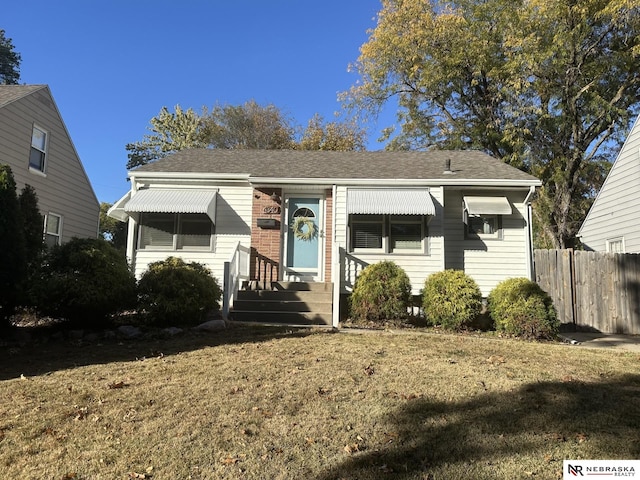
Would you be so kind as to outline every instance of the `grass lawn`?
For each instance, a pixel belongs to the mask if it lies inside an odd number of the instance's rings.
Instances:
[[[61,342],[0,350],[0,477],[10,479],[255,479],[562,479],[562,459],[640,459],[640,355],[548,343],[537,344],[499,338],[421,333],[417,331],[350,333],[235,326],[221,333],[185,334],[169,339],[88,344]]]

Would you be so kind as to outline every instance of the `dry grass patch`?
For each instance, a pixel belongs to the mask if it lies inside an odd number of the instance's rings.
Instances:
[[[0,352],[0,470],[5,478],[96,479],[151,478],[155,479],[288,478],[339,479],[560,478],[563,458],[640,458],[640,410],[636,407],[640,388],[639,355],[558,345],[447,335],[378,332],[355,334],[239,327],[217,334],[121,344],[84,345],[71,343]]]

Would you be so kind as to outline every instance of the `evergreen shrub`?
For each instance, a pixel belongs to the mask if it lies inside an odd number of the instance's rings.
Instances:
[[[392,261],[384,261],[366,266],[358,276],[353,289],[350,300],[351,319],[356,322],[368,321],[381,322],[389,320],[398,320],[406,318],[411,301],[411,286],[409,278],[403,269]]]
[[[208,312],[220,308],[220,300],[222,296],[222,290],[217,280],[205,266],[196,262],[187,263],[176,257],[169,257],[162,261],[151,263],[146,271],[138,282],[139,302],[139,309],[146,316],[148,323],[157,326],[194,325],[202,321]]]
[[[482,295],[477,283],[469,276],[462,271],[449,269],[430,275],[425,281],[424,288],[422,293],[424,313],[428,324],[442,327],[449,330],[459,330],[471,325],[480,314],[482,307]]]
[[[121,253],[104,240],[96,238],[75,238],[60,246],[56,246],[47,252],[39,278],[35,281],[32,295],[36,300],[36,308],[43,315],[66,320],[79,327],[100,327],[105,325],[111,315],[136,306],[136,284],[135,279]]]
[[[536,283],[526,278],[512,278],[500,282],[491,292],[488,299],[488,308],[498,331],[527,339],[554,339],[558,332],[560,324],[551,297]]]

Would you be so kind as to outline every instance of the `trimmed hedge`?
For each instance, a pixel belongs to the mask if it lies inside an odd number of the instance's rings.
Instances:
[[[450,330],[460,330],[470,325],[480,314],[482,307],[482,295],[477,283],[469,276],[462,271],[449,269],[432,274],[426,279],[422,294],[424,311],[427,323],[434,326],[438,325]]]
[[[526,278],[512,278],[500,282],[491,292],[488,299],[488,305],[491,316],[495,323],[496,330],[527,339],[554,339],[558,332],[560,324],[551,297],[536,283]]]
[[[139,307],[142,313],[146,315],[149,323],[158,326],[183,325],[193,325],[201,322],[209,311],[221,308],[219,302],[222,296],[222,290],[216,278],[212,276],[210,270],[200,263],[195,262],[185,263],[182,259],[175,257],[169,257],[162,261],[151,263],[146,271],[138,282],[139,300]]]
[[[389,320],[397,320],[406,318],[408,314],[407,310],[411,302],[411,286],[409,278],[403,269],[392,261],[384,261],[366,266],[357,277],[350,299],[350,309],[352,321],[366,321],[383,322]]]

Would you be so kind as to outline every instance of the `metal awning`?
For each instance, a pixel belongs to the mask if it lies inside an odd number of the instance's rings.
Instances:
[[[134,193],[124,207],[124,212],[128,213],[137,212],[178,213],[205,213],[215,223],[216,198],[218,190],[187,190],[143,189]]]
[[[124,210],[125,204],[129,201],[131,194],[130,190],[121,198],[114,204],[108,209],[107,214],[110,217],[120,221],[125,222],[128,220],[128,214]]]
[[[349,189],[347,196],[347,210],[349,214],[382,214],[405,215],[435,215],[435,207],[430,193],[428,189]]]
[[[464,205],[468,213],[472,215],[481,215],[485,214],[502,215],[508,215],[512,214],[512,208],[507,198],[503,196],[463,196]]]

